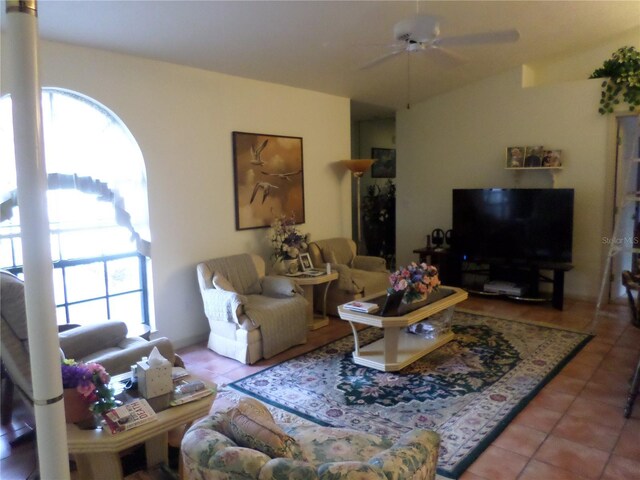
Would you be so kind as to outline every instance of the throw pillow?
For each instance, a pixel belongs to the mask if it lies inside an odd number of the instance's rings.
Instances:
[[[218,272],[215,272],[212,281],[213,286],[217,289],[223,290],[236,293],[236,291],[232,284],[223,275]]]
[[[234,441],[240,446],[260,451],[272,458],[302,458],[302,450],[294,438],[288,435],[279,427],[275,423],[272,416],[265,406],[253,399],[244,399],[239,402],[238,406],[229,411],[229,429],[233,436]]]

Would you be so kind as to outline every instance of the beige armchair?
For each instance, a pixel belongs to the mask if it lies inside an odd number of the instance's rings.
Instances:
[[[355,242],[347,238],[333,238],[310,243],[308,251],[312,260],[314,267],[325,268],[327,263],[331,263],[331,268],[339,273],[339,279],[330,285],[327,295],[327,312],[337,317],[337,306],[361,298],[366,295],[377,293],[384,294],[390,285],[388,278],[389,274],[384,258],[378,257],[357,255]],[[315,298],[323,298],[320,294]]]
[[[154,347],[158,347],[159,352],[175,365],[184,366],[181,359],[175,354],[171,342],[166,338],[160,338],[149,342],[139,337],[128,337],[127,325],[122,321],[110,320],[89,325],[76,327],[59,333],[61,356],[84,362],[99,362],[111,376],[129,371],[131,365],[148,355]],[[3,367],[8,377],[3,389],[3,396],[2,413],[2,424],[11,422],[11,407],[14,385],[30,406],[33,402],[33,392],[27,330],[24,290],[24,283],[17,277],[6,271],[0,271],[0,353]]]
[[[301,294],[303,290],[287,277],[265,276],[265,261],[259,256],[248,253],[208,260],[197,265],[197,276],[203,301],[204,310],[209,322],[211,330],[207,347],[221,355],[229,357],[246,364],[252,364],[263,358],[269,358],[295,345],[306,343],[307,334],[306,311],[307,302]]]

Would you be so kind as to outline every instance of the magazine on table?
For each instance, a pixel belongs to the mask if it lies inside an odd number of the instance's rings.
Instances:
[[[105,421],[106,426],[106,430],[113,434],[131,429],[150,422],[157,420],[157,415],[147,401],[141,398],[103,413],[102,415]]]
[[[348,303],[343,305],[343,308],[354,311],[365,313],[371,313],[376,311],[380,308],[377,304],[373,303],[354,301]]]

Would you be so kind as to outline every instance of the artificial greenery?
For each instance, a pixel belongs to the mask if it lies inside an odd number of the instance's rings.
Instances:
[[[640,53],[632,46],[620,47],[612,56],[612,57],[604,62],[602,67],[595,70],[589,78],[608,78],[602,84],[602,90],[599,111],[602,115],[613,112],[614,106],[620,104],[620,96],[629,106],[630,111],[634,111],[636,107],[640,106]]]
[[[363,233],[368,255],[379,256],[385,258],[388,268],[395,268],[395,198],[396,187],[392,180],[388,180],[381,188],[378,184],[368,186],[366,195],[363,199],[362,205]]]

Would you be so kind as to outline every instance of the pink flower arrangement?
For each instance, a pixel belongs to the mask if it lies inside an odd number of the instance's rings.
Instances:
[[[438,287],[441,283],[438,276],[438,271],[436,267],[425,263],[418,264],[413,262],[406,267],[401,267],[389,276],[390,285],[389,292],[398,291],[405,291],[404,300],[409,303],[424,296],[425,297],[433,291],[438,289]]]
[[[115,407],[119,403],[115,400],[113,389],[109,387],[110,377],[102,365],[95,363],[78,363],[71,359],[64,359],[61,367],[62,373],[63,388],[75,388],[91,405],[90,409],[96,413],[101,413]]]

